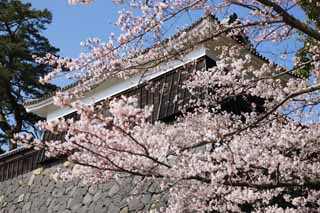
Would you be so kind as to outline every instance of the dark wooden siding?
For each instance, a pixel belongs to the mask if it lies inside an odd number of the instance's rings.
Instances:
[[[38,167],[39,162],[43,162],[45,158],[44,151],[42,150],[39,151],[31,149],[24,149],[20,151],[19,152],[8,155],[2,158],[0,158],[0,181],[3,181],[17,176],[28,172]]]
[[[190,72],[196,69],[200,70],[203,69],[207,69],[215,65],[215,62],[206,56],[197,60],[196,63],[191,63],[173,70],[155,78],[151,82],[143,83],[134,88],[132,88],[117,95],[116,97],[121,95],[130,96],[136,96],[140,107],[143,107],[147,105],[153,105],[154,107],[150,122],[154,122],[158,120],[166,121],[166,119],[174,117],[187,102],[191,97],[190,93],[183,86],[184,81],[189,77]],[[30,149],[21,149],[21,150],[3,157],[0,156],[0,181],[3,181],[12,178],[30,171],[38,167],[43,162],[46,160],[43,150],[38,151]],[[55,134],[46,131],[44,134],[43,140],[59,140],[63,139],[63,133]],[[74,117],[76,120],[78,115],[75,113],[71,113],[65,117]]]
[[[153,111],[151,119],[151,123],[157,120],[164,120],[169,117],[176,115],[181,109],[184,105],[188,103],[191,96],[190,92],[184,87],[185,80],[189,78],[189,74],[195,69],[199,70],[203,69],[207,69],[215,65],[214,61],[206,56],[201,58],[195,63],[191,63],[173,70],[155,78],[151,81],[146,83],[141,84],[138,86],[122,93],[118,95],[134,96],[138,98],[138,103],[141,108],[147,105],[153,105]]]

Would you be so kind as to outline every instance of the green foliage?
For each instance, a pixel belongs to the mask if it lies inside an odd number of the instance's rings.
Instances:
[[[296,74],[303,78],[308,78],[310,75],[310,70],[314,67],[309,63],[312,59],[312,55],[313,55],[309,50],[311,46],[318,45],[318,44],[319,43],[312,38],[308,37],[304,37],[303,36],[302,41],[304,45],[303,46],[298,52],[296,56],[300,59],[301,63],[302,62],[307,64],[303,67],[296,70],[295,73]],[[305,13],[308,20],[307,21],[310,26],[312,26],[317,29],[320,30],[320,1],[318,0],[300,0],[298,3]]]
[[[313,67],[312,63],[310,63],[312,60],[312,54],[309,50],[309,49],[312,45],[316,45],[316,41],[315,40],[310,38],[307,38],[303,40],[304,46],[298,50],[296,57],[297,56],[301,62],[305,64],[304,66],[296,70],[295,72],[299,77],[306,78],[310,77],[310,70],[314,68]]]
[[[319,29],[320,27],[320,4],[319,0],[302,0],[298,1],[298,3],[302,8],[305,12],[308,17],[308,19],[314,23]]]
[[[43,76],[51,71],[52,67],[35,62],[33,56],[44,56],[48,53],[54,54],[59,50],[49,44],[48,39],[41,35],[41,31],[46,29],[46,25],[50,24],[52,20],[52,14],[47,10],[34,10],[29,3],[23,3],[18,0],[0,0],[0,92],[0,143],[8,143],[10,138],[17,132],[30,130],[33,126],[40,118],[26,112],[22,104],[27,99],[40,97],[45,93],[56,88],[52,85],[41,85],[38,81],[39,77]]]

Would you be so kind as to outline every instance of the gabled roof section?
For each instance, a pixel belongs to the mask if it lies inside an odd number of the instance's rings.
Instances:
[[[220,25],[220,23],[215,16],[209,15],[210,16],[205,16],[201,18],[190,26],[183,29],[172,36],[148,48],[144,49],[137,53],[135,57],[139,57],[140,55],[144,55],[155,49],[161,45],[167,45],[171,42],[178,41],[182,34],[189,33],[194,36],[201,32],[201,30],[210,29],[212,32],[216,25]],[[28,111],[35,111],[42,107],[46,107],[52,104],[52,97],[55,93],[50,93],[40,98],[28,101],[24,103],[24,104]],[[237,44],[241,46],[242,48],[246,50],[259,59],[264,63],[271,63],[268,59],[257,52],[255,48],[249,42],[245,42],[244,35],[234,36],[230,38]],[[187,61],[193,60],[203,56],[203,54],[207,54],[206,50],[202,46],[202,49],[198,50],[192,50],[198,53],[195,55],[188,57]],[[111,79],[104,82],[92,86],[92,91],[99,87],[103,84],[108,84],[112,85],[116,82],[120,82],[116,79],[116,80]],[[59,91],[66,91],[78,85],[80,83],[76,82],[65,87],[59,89]],[[208,35],[208,37],[203,43],[213,39],[214,33]],[[201,41],[195,46],[201,46]],[[192,45],[191,49],[196,49],[196,47]],[[43,114],[47,113],[45,109]],[[174,66],[177,67],[177,65]]]

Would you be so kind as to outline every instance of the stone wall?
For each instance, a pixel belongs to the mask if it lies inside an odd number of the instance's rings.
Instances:
[[[135,193],[136,187],[134,186],[132,177],[121,178],[118,182],[114,181],[109,183],[94,185],[87,185],[80,181],[65,182],[55,181],[53,174],[58,166],[63,166],[63,164],[56,164],[51,166],[41,167],[30,172],[8,180],[0,182],[0,213],[11,213],[28,212],[32,213],[43,212],[51,212],[68,213],[75,212],[79,213],[90,212],[98,213],[107,212],[113,213],[144,212],[152,212],[158,209],[161,203],[164,198],[158,195],[152,195],[151,191],[154,190],[154,186],[151,184],[139,189],[143,195],[138,196],[128,199],[129,193]]]

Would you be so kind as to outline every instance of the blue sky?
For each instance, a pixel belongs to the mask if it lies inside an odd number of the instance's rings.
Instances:
[[[91,37],[108,38],[109,33],[114,30],[113,25],[117,18],[117,6],[112,3],[112,1],[105,0],[99,1],[89,5],[69,5],[67,0],[21,0],[24,2],[28,2],[32,4],[34,8],[39,9],[47,8],[53,15],[53,21],[43,33],[50,41],[53,45],[61,49],[60,56],[77,57],[81,51],[85,51],[79,44],[87,38]]]
[[[47,26],[47,30],[43,31],[43,34],[48,38],[52,45],[60,49],[59,55],[61,56],[74,58],[79,56],[80,53],[86,51],[86,48],[80,46],[80,42],[85,40],[90,37],[98,37],[105,40],[115,29],[114,24],[117,20],[119,7],[112,3],[112,1],[106,0],[97,1],[92,4],[86,5],[72,5],[68,4],[68,0],[23,0],[21,1],[31,3],[33,8],[39,9],[43,9],[47,8],[53,15],[53,23]],[[71,80],[67,80],[64,76],[58,77],[51,82],[63,87],[72,82]]]

